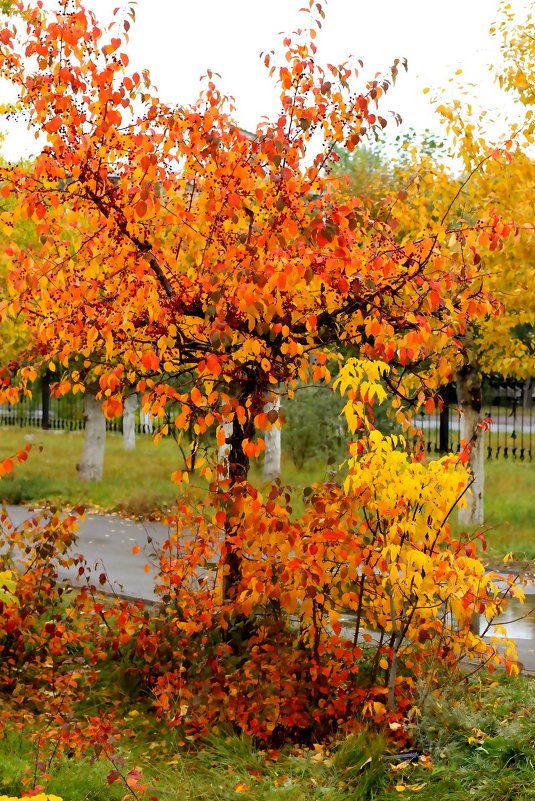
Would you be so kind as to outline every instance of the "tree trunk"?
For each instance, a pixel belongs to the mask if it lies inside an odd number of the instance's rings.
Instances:
[[[124,450],[135,450],[135,419],[138,402],[137,392],[133,391],[124,398],[123,421],[123,444]]]
[[[234,502],[233,491],[240,485],[247,481],[250,460],[243,448],[243,443],[245,439],[253,440],[255,431],[253,420],[255,411],[247,408],[248,395],[244,393],[239,399],[240,405],[247,410],[247,416],[242,425],[235,415],[232,421],[223,423],[226,437],[225,445],[219,449],[219,454],[222,459],[226,473],[223,477],[228,478],[231,506]],[[236,523],[230,523],[228,514],[225,526],[224,563],[225,567],[222,590],[223,600],[231,600],[236,596],[242,576],[242,556],[240,552],[239,522],[236,530]]]
[[[449,445],[450,437],[449,431],[450,429],[450,424],[449,387],[444,387],[439,391],[443,401],[443,406],[440,411],[439,420],[439,452],[442,454],[448,453],[450,449]]]
[[[225,436],[225,444],[218,446],[218,455],[217,462],[220,479],[229,479],[229,464],[230,444],[230,440],[232,436],[233,428],[233,421],[229,422],[223,422],[222,426]]]
[[[78,467],[80,479],[85,482],[98,481],[102,480],[106,430],[106,421],[101,404],[91,392],[87,391],[84,399],[85,433],[83,455]]]
[[[484,430],[478,426],[482,419],[481,413],[482,403],[482,384],[481,375],[474,365],[468,364],[458,372],[457,381],[457,396],[461,412],[460,425],[460,439],[471,443],[469,466],[474,480],[466,496],[467,506],[459,510],[458,515],[459,524],[463,527],[468,528],[482,525],[484,521],[484,469],[485,465],[484,444]]]
[[[274,422],[270,431],[266,431],[264,436],[265,442],[265,453],[263,477],[265,482],[271,482],[281,477],[281,428]],[[268,413],[274,411],[278,413],[280,406],[280,396],[273,401],[265,404],[264,411]]]
[[[148,433],[152,434],[153,430],[153,420],[152,416],[150,412],[145,412],[141,410],[140,413],[140,423],[141,429],[143,433]]]
[[[47,368],[42,376],[41,381],[41,390],[42,412],[42,429],[48,430],[50,426],[50,372]]]

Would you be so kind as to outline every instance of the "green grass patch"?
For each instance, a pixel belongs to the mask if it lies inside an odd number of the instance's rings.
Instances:
[[[83,432],[77,432],[3,429],[0,455],[6,457],[30,441],[33,446],[26,463],[16,466],[15,471],[2,480],[0,494],[7,502],[27,504],[48,501],[58,505],[84,505],[107,511],[123,511],[132,515],[148,516],[172,505],[176,498],[176,488],[170,480],[171,473],[183,465],[181,453],[172,439],[163,439],[156,445],[150,436],[138,436],[135,451],[124,451],[121,435],[111,433],[107,434],[103,481],[88,484],[80,481],[77,468],[83,449]]]
[[[45,754],[38,753],[34,745],[27,736],[6,732],[0,742],[0,795],[16,796],[25,794],[25,789],[31,788],[35,783],[46,788],[47,793],[58,795],[65,801],[120,801],[125,795],[125,785],[120,783],[109,785],[106,778],[113,766],[105,760],[83,759],[69,759],[49,760]]]
[[[512,551],[516,559],[535,560],[535,464],[531,462],[501,459],[486,461],[486,488],[485,501],[486,525],[489,529],[487,535],[491,553],[500,556]]]
[[[184,466],[181,452],[172,438],[163,438],[157,445],[149,435],[137,436],[135,451],[124,451],[121,434],[107,433],[103,481],[86,484],[80,481],[76,466],[81,457],[83,446],[83,432],[43,431],[36,429],[2,429],[0,459],[11,455],[30,441],[33,446],[26,463],[16,466],[15,471],[3,479],[0,485],[0,497],[6,502],[16,504],[37,504],[47,501],[59,506],[80,504],[105,511],[123,512],[129,515],[147,517],[171,507],[176,500],[178,490],[171,480],[172,472]],[[319,459],[313,460],[298,470],[286,456],[283,463],[283,481],[295,487],[295,506],[298,512],[302,507],[302,493],[304,488],[315,481],[328,480],[332,475],[333,466]],[[251,472],[252,481],[260,486],[262,482],[262,466],[254,463]]]
[[[411,801],[465,801],[468,797],[483,801],[531,801],[535,796],[535,723],[532,713],[535,703],[535,682],[527,677],[510,678],[480,674],[465,681],[458,681],[440,696],[422,695],[418,712],[413,719],[414,748],[420,756],[410,763],[391,759],[396,750],[377,732],[369,731],[310,749],[288,748],[278,752],[257,750],[251,738],[220,732],[186,747],[178,747],[176,733],[147,727],[147,713],[140,711],[138,732],[118,748],[122,762],[119,769],[126,777],[130,770],[140,769],[142,781],[153,786],[156,798],[183,801],[368,801],[391,801],[402,798]],[[0,794],[19,794],[23,789],[23,778],[35,775],[48,792],[59,795],[66,801],[114,801],[129,796],[123,778],[109,785],[107,777],[114,767],[106,757],[64,758],[47,762],[48,778],[35,768],[37,756],[26,731],[21,734],[9,732],[0,740]]]

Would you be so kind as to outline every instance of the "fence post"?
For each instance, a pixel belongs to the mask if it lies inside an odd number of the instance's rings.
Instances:
[[[47,369],[41,377],[41,397],[42,423],[42,429],[47,430],[49,429],[50,407],[50,371]]]
[[[440,388],[439,394],[443,401],[443,405],[440,411],[439,422],[439,453],[446,453],[450,451],[449,439],[450,417],[450,408],[449,404],[450,396],[450,391],[448,386]]]

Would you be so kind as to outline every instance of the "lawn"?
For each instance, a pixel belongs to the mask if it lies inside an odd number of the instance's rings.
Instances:
[[[124,452],[121,435],[109,433],[107,439],[103,482],[85,485],[79,481],[76,466],[82,452],[83,432],[48,431],[4,428],[1,432],[0,456],[9,456],[30,440],[34,446],[26,463],[16,467],[15,473],[2,480],[0,495],[10,503],[37,504],[48,501],[58,505],[83,505],[106,511],[119,511],[131,516],[148,517],[170,507],[176,499],[176,488],[170,480],[171,473],[182,466],[182,457],[172,438],[163,439],[156,445],[149,436],[138,436],[135,452]],[[486,461],[486,511],[490,559],[497,560],[512,551],[516,559],[535,560],[535,466],[532,462],[504,458]],[[311,482],[332,479],[332,467],[318,459],[307,463],[303,469],[296,469],[286,454],[283,459],[283,480],[295,488],[294,505],[296,512],[302,507],[302,491]],[[260,466],[253,466],[252,481],[261,486],[262,478]]]
[[[535,560],[535,466],[533,462],[499,459],[486,462],[486,492],[485,496],[486,524],[489,528],[487,536],[493,553],[498,555],[512,552],[516,559]]]
[[[412,761],[402,761],[395,756],[400,747],[388,743],[379,731],[363,730],[360,735],[335,738],[332,743],[303,749],[291,745],[279,751],[258,751],[251,739],[220,731],[196,743],[179,745],[177,731],[152,730],[150,716],[139,706],[130,711],[131,730],[113,753],[114,764],[104,754],[57,759],[38,754],[29,736],[38,719],[18,733],[8,731],[0,741],[0,794],[14,795],[22,791],[24,778],[36,774],[42,787],[68,801],[117,801],[124,798],[154,798],[178,801],[354,801],[463,801],[470,797],[482,801],[532,801],[535,795],[535,767],[533,762],[535,685],[531,679],[479,676],[457,682],[440,697],[423,695],[412,725],[413,742],[403,748],[413,756]],[[140,784],[154,788],[130,793],[125,784],[134,771]],[[108,777],[117,765],[120,777],[109,786]]]

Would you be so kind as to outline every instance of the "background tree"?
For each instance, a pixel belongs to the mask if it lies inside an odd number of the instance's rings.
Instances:
[[[470,326],[463,335],[462,346],[465,360],[456,373],[445,369],[443,380],[456,380],[458,401],[461,409],[461,439],[471,443],[470,462],[474,479],[467,504],[459,513],[461,524],[467,526],[483,524],[484,518],[484,440],[482,378],[484,372],[522,379],[530,378],[535,368],[532,337],[535,319],[532,224],[534,210],[532,201],[533,163],[523,151],[512,152],[512,141],[504,149],[489,146],[466,108],[459,102],[453,109],[440,105],[439,110],[446,120],[451,137],[450,146],[427,135],[421,142],[412,137],[404,139],[400,156],[389,161],[375,157],[369,163],[349,158],[340,161],[340,168],[347,177],[348,192],[361,191],[363,200],[391,223],[400,242],[407,237],[417,237],[442,221],[453,227],[477,220],[481,207],[494,207],[505,220],[514,220],[515,248],[502,248],[491,243],[480,275],[486,287],[501,304],[500,315],[490,314]],[[452,163],[464,164],[464,171],[455,176],[448,165],[448,155]],[[367,173],[371,169],[382,172],[374,181],[368,180]],[[504,222],[504,231],[508,234],[512,229]]]
[[[459,217],[475,220],[482,205],[491,205],[507,220],[514,220],[515,249],[505,249],[491,244],[483,270],[485,284],[502,306],[502,314],[484,319],[473,325],[465,338],[465,363],[457,377],[457,394],[463,413],[461,420],[461,436],[475,440],[471,461],[474,478],[473,492],[466,510],[460,510],[460,520],[465,525],[481,524],[484,519],[483,491],[484,469],[481,378],[483,372],[496,372],[504,376],[529,381],[535,370],[535,353],[533,349],[533,332],[535,328],[535,306],[532,232],[534,207],[532,202],[533,166],[530,151],[534,128],[532,109],[535,55],[531,14],[519,20],[507,4],[501,4],[499,21],[490,31],[502,37],[502,62],[492,68],[501,88],[519,101],[515,106],[517,118],[507,124],[501,143],[493,145],[485,128],[485,111],[478,119],[472,111],[470,104],[459,99],[449,106],[441,105],[437,109],[446,122],[454,155],[464,165],[463,186],[456,203]]]
[[[122,426],[123,428],[123,445],[125,450],[135,450],[136,418],[136,413],[138,406],[138,398],[137,393],[133,390],[130,394],[126,394],[124,398]]]
[[[344,403],[331,389],[330,385],[320,384],[308,384],[297,389],[293,399],[284,402],[285,425],[284,430],[285,443],[294,465],[300,470],[310,460],[319,459],[332,466],[344,458],[348,433],[344,420],[340,417]]]

